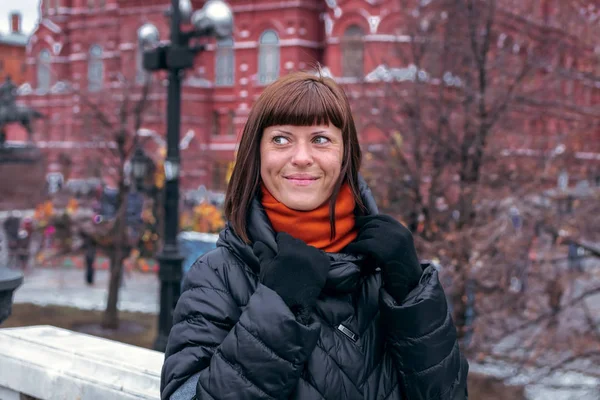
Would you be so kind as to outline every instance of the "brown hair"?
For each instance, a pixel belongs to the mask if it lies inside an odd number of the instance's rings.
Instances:
[[[361,162],[361,153],[355,125],[348,100],[343,90],[333,79],[324,76],[319,68],[316,75],[306,72],[295,72],[280,78],[266,88],[253,106],[243,130],[235,163],[227,190],[224,208],[226,217],[235,233],[247,243],[251,242],[247,232],[247,214],[252,201],[259,189],[260,181],[260,144],[264,130],[271,126],[280,125],[307,126],[332,124],[342,131],[344,147],[340,176],[334,187],[330,203],[330,217],[331,237],[335,237],[335,205],[337,196],[343,183],[347,180],[357,204],[364,211],[358,184],[358,174]]]

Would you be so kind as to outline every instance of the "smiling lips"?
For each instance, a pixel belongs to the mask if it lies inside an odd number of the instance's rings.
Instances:
[[[304,174],[294,174],[286,176],[285,175],[285,179],[289,181],[293,184],[299,186],[307,186],[311,184],[317,180],[319,178],[310,175]]]

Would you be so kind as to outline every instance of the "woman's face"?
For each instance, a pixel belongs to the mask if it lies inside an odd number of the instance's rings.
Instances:
[[[265,128],[260,144],[261,162],[261,178],[268,191],[279,201],[291,209],[302,211],[314,210],[329,200],[341,170],[343,151],[342,131],[333,125],[301,126],[282,125]]]

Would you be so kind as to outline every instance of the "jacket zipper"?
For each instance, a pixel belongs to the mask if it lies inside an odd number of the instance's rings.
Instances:
[[[337,330],[341,332],[352,341],[355,343],[357,342],[358,336],[357,334],[353,332],[348,328],[342,324],[340,324],[337,326]]]

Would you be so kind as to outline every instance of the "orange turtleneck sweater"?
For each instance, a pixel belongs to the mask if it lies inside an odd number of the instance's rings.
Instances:
[[[355,218],[354,214],[355,202],[352,192],[348,184],[343,184],[336,200],[335,215],[336,236],[331,240],[331,234],[329,216],[329,201],[314,210],[308,211],[302,211],[292,210],[274,198],[264,185],[261,185],[262,195],[262,204],[273,227],[276,232],[285,232],[298,239],[302,240],[308,244],[326,252],[338,252],[355,239],[357,235],[355,228]]]

